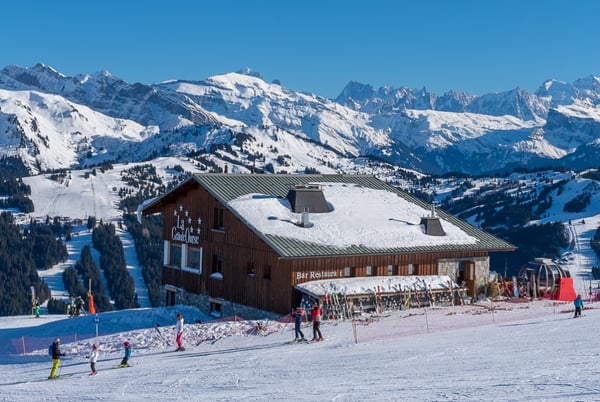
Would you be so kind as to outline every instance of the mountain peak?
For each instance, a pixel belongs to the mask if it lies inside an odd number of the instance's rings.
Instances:
[[[94,77],[114,78],[112,74],[107,70],[100,70],[94,74]]]
[[[66,76],[58,71],[52,67],[42,63],[38,63],[34,66],[30,70],[45,74],[53,75],[54,76],[58,76],[62,78],[65,78]]]
[[[248,66],[237,71],[238,74],[245,75],[257,78],[264,79],[263,75],[260,72],[254,71],[250,68]]]

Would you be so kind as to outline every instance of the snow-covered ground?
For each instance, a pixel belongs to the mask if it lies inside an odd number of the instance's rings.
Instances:
[[[527,303],[494,302],[478,305],[404,311],[357,325],[355,338],[351,322],[325,322],[322,327],[325,342],[299,344],[292,341],[293,325],[277,322],[261,322],[263,329],[257,331],[256,321],[193,323],[204,318],[200,312],[186,306],[101,313],[97,339],[92,316],[69,319],[62,317],[0,317],[1,370],[0,401],[99,401],[164,401],[290,400],[295,401],[479,401],[595,401],[600,399],[597,341],[597,321],[600,315],[596,305],[587,303],[582,319],[572,319],[572,303],[557,304],[541,300]],[[46,380],[52,366],[46,347],[59,335],[65,355],[60,373],[69,377],[57,380]],[[184,352],[173,352],[175,312],[181,312],[187,320]],[[102,352],[97,364],[98,376],[89,377],[89,363],[85,357],[94,342],[98,343]],[[133,343],[132,368],[116,368],[122,356],[124,339]],[[305,336],[310,337],[311,331],[306,323]]]

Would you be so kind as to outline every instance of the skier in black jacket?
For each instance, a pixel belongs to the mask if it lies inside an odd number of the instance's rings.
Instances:
[[[58,338],[53,342],[52,347],[52,357],[53,363],[50,375],[47,379],[56,379],[57,377],[56,372],[60,364],[60,358],[61,356],[65,356],[65,354],[60,351],[60,342],[61,342],[59,338]]]

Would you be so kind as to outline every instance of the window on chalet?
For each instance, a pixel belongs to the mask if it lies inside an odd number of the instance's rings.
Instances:
[[[254,277],[255,275],[255,270],[254,263],[252,262],[248,262],[247,264],[246,271],[248,276],[250,277]]]
[[[366,269],[366,276],[374,276],[374,273],[375,271],[373,266],[367,266]]]
[[[395,266],[390,264],[390,265],[387,266],[387,275],[389,276],[393,276],[395,271],[394,267]]]
[[[344,270],[344,276],[347,277],[352,277],[353,275],[353,268],[351,267],[345,267]]]
[[[213,229],[222,231],[223,229],[224,231],[224,212],[223,208],[216,207],[214,210]]]
[[[202,248],[188,247],[187,254],[187,263],[186,267],[199,273],[202,273]]]
[[[182,249],[180,244],[177,244],[171,243],[169,249],[169,265],[172,266],[181,267],[182,253]]]
[[[271,279],[271,267],[270,265],[266,265],[264,266],[263,277],[265,279]]]
[[[222,257],[221,257],[217,255],[213,255],[212,260],[211,274],[210,277],[212,278],[219,279],[223,280],[223,262]]]
[[[414,264],[410,263],[412,264],[408,264],[408,274],[411,275],[419,275],[418,264]]]

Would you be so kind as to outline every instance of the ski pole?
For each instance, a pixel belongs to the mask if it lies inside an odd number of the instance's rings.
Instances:
[[[168,340],[167,342],[159,329],[159,326],[161,326],[157,323],[154,328],[155,328],[163,342],[163,351],[168,345]]]

